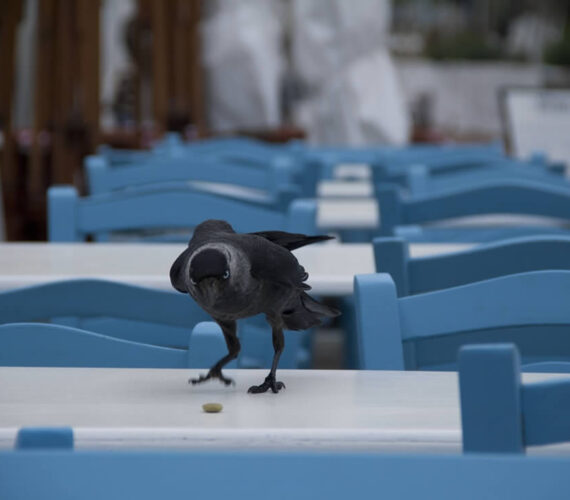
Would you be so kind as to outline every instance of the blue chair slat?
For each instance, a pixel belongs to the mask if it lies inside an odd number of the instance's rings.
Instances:
[[[397,298],[395,286],[389,275],[383,274],[355,276],[355,293],[360,369],[453,369],[458,347],[466,343],[482,343],[492,341],[513,341],[521,348],[526,362],[565,361],[570,360],[570,344],[567,333],[570,322],[570,310],[567,306],[567,298],[570,294],[570,271],[537,271],[507,276],[417,295]]]
[[[15,449],[19,450],[58,449],[63,449],[72,450],[74,447],[74,438],[72,428],[68,427],[30,427],[19,429],[16,439],[15,445]]]
[[[286,201],[290,201],[299,190],[293,183],[291,171],[276,164],[264,169],[235,164],[231,164],[207,160],[200,160],[174,159],[146,161],[135,163],[118,168],[112,168],[104,158],[97,156],[91,156],[86,159],[85,164],[90,194],[97,194],[113,191],[126,189],[133,186],[165,184],[173,182],[213,182],[240,186],[266,192],[268,196],[267,204],[277,204],[284,197]]]
[[[570,477],[567,472],[570,462],[566,457],[534,457],[495,455],[406,455],[338,453],[231,452],[129,451],[30,451],[0,451],[0,496],[20,500],[79,498],[83,500],[136,498],[140,500],[166,498],[170,500],[187,499],[189,495],[217,500],[231,498],[266,499],[269,491],[274,499],[303,499],[326,498],[330,500],[345,499],[353,496],[407,499],[434,498],[441,500],[478,500],[482,498],[563,499],[570,487]]]
[[[76,190],[69,186],[59,186],[48,189],[48,229],[50,241],[79,241],[89,234],[108,233],[112,231],[175,228],[191,229],[207,218],[224,219],[231,223],[238,232],[247,232],[271,229],[312,234],[316,234],[316,203],[312,200],[296,200],[292,202],[287,213],[188,189],[170,189],[166,191],[139,190],[113,194],[79,198]]]
[[[570,440],[570,378],[553,379],[531,383],[521,383],[520,359],[516,347],[512,344],[491,344],[463,346],[459,354],[459,374],[464,451],[483,453],[495,452],[504,453],[522,453],[527,446],[552,444]]]
[[[488,214],[522,214],[563,219],[570,219],[570,189],[553,185],[526,180],[497,181],[481,182],[471,185],[404,199],[399,189],[394,186],[385,186],[377,191],[381,222],[380,235],[393,236],[399,230],[398,226],[429,223],[460,217]],[[461,234],[462,228],[442,229],[454,240],[460,240],[454,234]],[[422,238],[422,230],[417,233],[416,240],[428,240],[429,230],[425,231],[426,236]],[[544,227],[545,231],[556,231],[556,228]],[[510,228],[502,228],[503,234],[508,234]],[[471,235],[476,235],[476,231],[471,230]],[[520,233],[520,228],[515,228]]]
[[[481,346],[465,346],[461,348],[458,358],[463,439],[463,448],[465,452],[521,453],[524,449],[521,404],[520,360],[517,352],[508,344],[494,344]],[[482,357],[486,361],[482,364]]]
[[[411,295],[456,286],[506,275],[536,270],[561,269],[570,270],[570,236],[553,236],[537,236],[509,239],[480,245],[467,250],[440,255],[415,258],[410,258],[408,242],[401,238],[377,238],[373,241],[375,256],[376,271],[390,274],[396,284],[399,296]]]
[[[102,367],[159,368],[188,368],[188,350],[167,348],[153,345],[136,343],[60,325],[33,323],[15,323],[0,326],[0,366]]]
[[[123,283],[92,279],[78,279],[55,282],[8,290],[0,291],[0,322],[7,323],[26,321],[38,321],[60,316],[95,317],[108,317],[128,319],[190,328],[209,317],[196,303],[187,296],[180,293],[137,287]]]
[[[13,323],[0,325],[0,366],[88,367],[149,368],[209,368],[227,352],[225,341],[218,325],[212,322],[203,322],[196,325],[187,339],[186,349],[178,349],[129,341],[62,325],[34,323]],[[226,367],[234,369],[237,365],[236,361],[232,361]]]

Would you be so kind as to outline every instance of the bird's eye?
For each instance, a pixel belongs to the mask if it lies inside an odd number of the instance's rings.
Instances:
[[[230,271],[228,270],[226,270],[223,275],[224,276],[222,276],[224,280],[228,279],[230,276]]]

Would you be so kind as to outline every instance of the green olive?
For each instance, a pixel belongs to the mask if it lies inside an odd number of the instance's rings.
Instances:
[[[202,405],[203,411],[207,413],[217,413],[222,411],[223,407],[223,405],[219,403],[207,403]]]

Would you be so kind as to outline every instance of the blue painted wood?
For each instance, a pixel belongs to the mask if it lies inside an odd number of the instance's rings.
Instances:
[[[316,234],[316,201],[300,199],[292,202],[287,213],[225,198],[185,188],[177,189],[172,188],[164,191],[133,190],[128,192],[79,198],[76,190],[69,186],[58,186],[48,189],[48,231],[50,241],[67,242],[80,241],[90,234],[95,235],[124,230],[179,229],[186,229],[190,230],[207,218],[227,220],[239,232],[247,232],[271,229]],[[186,234],[182,238],[187,240],[190,235]]]
[[[61,324],[129,341],[187,350],[189,337],[193,327],[212,319],[195,302],[186,295],[174,292],[143,288],[117,282],[91,279],[79,279],[54,282],[15,289],[0,291],[0,324],[37,321]],[[273,354],[270,330],[264,318],[259,323],[246,319],[239,324],[239,333],[242,349],[237,361],[237,366],[247,368],[270,368]],[[227,351],[219,327],[212,323],[215,332],[197,337],[197,329],[193,330],[192,366],[209,367]],[[300,363],[307,362],[307,352],[302,343],[311,332],[291,332],[286,335],[286,348],[280,360],[280,366],[284,368],[298,368]],[[214,341],[209,341],[209,335],[214,337]],[[209,366],[207,360],[214,360]]]
[[[465,346],[460,349],[458,360],[462,424],[463,434],[463,452],[521,453],[524,449],[521,398],[520,361],[518,353],[511,344],[491,344],[487,345]]]
[[[527,179],[483,181],[471,185],[405,198],[399,189],[392,186],[383,186],[377,190],[381,222],[380,235],[392,236],[397,234],[397,226],[422,224],[460,217],[488,214],[521,214],[550,217],[562,219],[570,219],[570,188],[531,181]],[[460,240],[461,229],[448,229],[443,231],[454,241]],[[503,228],[501,234],[509,235],[509,228]],[[424,241],[428,239],[429,231],[425,231]],[[556,232],[556,230],[548,227],[544,231]],[[471,235],[476,235],[477,231],[470,231]],[[416,240],[422,239],[420,233]],[[521,228],[514,228],[520,233]]]
[[[38,323],[15,323],[0,325],[0,366],[29,366],[112,367],[149,368],[188,368],[188,350],[167,348],[153,345],[136,343],[64,326]]]
[[[129,341],[62,325],[35,323],[13,323],[0,325],[0,366],[90,367],[157,368],[209,368],[228,351],[220,327],[213,322],[203,322],[196,325],[189,336],[186,349],[178,349]],[[237,363],[233,361],[226,366],[234,369]]]
[[[362,355],[360,369],[388,369],[398,366],[409,369],[453,369],[457,350],[462,344],[501,341],[515,342],[522,350],[524,362],[570,361],[570,344],[567,333],[570,326],[570,310],[567,306],[567,299],[570,295],[570,271],[535,271],[496,278],[452,288],[399,298],[396,297],[396,288],[389,275],[381,274],[355,276],[356,311],[358,316],[357,333]],[[413,344],[413,355],[411,359],[394,350],[398,342],[403,345]]]
[[[498,181],[514,179],[525,179],[557,186],[566,184],[570,188],[569,183],[558,175],[530,163],[516,162],[512,160],[495,160],[465,169],[449,173],[438,171],[432,172],[424,165],[415,165],[407,169],[407,185],[413,195],[419,195],[431,192],[443,191],[469,185],[483,181]]]
[[[120,168],[113,168],[102,156],[90,156],[85,161],[85,166],[90,194],[98,194],[112,191],[123,190],[133,186],[150,185],[163,185],[168,183],[185,182],[211,182],[235,185],[263,191],[268,195],[267,205],[281,206],[287,204],[300,192],[300,188],[293,184],[292,171],[285,167],[281,163],[271,164],[266,168],[259,168],[238,164],[224,163],[207,159],[189,160],[185,158],[164,159],[151,159],[127,165]]]
[[[132,451],[128,452],[90,451],[78,450],[71,452],[51,451],[0,451],[0,496],[14,500],[63,500],[80,498],[84,500],[121,500],[132,497],[141,500],[164,498],[175,500],[195,497],[215,499],[240,498],[265,500],[269,495],[276,500],[325,498],[329,500],[345,499],[356,496],[366,498],[396,498],[404,500],[427,498],[442,500],[479,500],[483,498],[516,498],[521,500],[543,498],[554,500],[565,498],[570,487],[569,460],[564,457],[532,457],[500,455],[406,455],[338,453],[222,452]],[[255,482],[250,476],[255,473]]]
[[[464,452],[485,452],[522,453],[527,446],[552,444],[570,440],[570,382],[569,378],[553,379],[531,383],[521,383],[521,373],[519,357],[517,349],[514,344],[493,344],[489,345],[464,346],[459,353],[459,371]]]
[[[376,271],[390,274],[396,284],[399,296],[409,295],[447,288],[506,275],[536,270],[546,270],[551,269],[570,270],[570,236],[546,235],[508,239],[480,245],[468,250],[426,257],[410,258],[408,244],[403,238],[377,238],[373,240],[376,267]]]
[[[72,450],[74,447],[74,438],[72,428],[68,427],[29,427],[19,429],[16,439],[15,445],[15,449],[20,450],[57,449],[63,449]]]
[[[358,335],[358,358],[363,369],[404,369],[404,360],[398,301],[395,286],[389,275],[383,274],[355,276],[355,285],[354,290],[356,314],[356,323]]]

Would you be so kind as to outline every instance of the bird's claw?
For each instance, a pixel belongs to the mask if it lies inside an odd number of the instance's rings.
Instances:
[[[220,370],[210,370],[207,375],[201,375],[197,378],[189,379],[189,383],[193,385],[201,383],[211,379],[217,378],[218,379],[227,386],[231,385],[235,385],[235,381],[233,379],[225,377]]]
[[[257,386],[252,386],[248,389],[248,393],[262,393],[267,392],[270,388],[273,393],[277,393],[282,389],[286,388],[284,383],[280,381],[276,381],[275,376],[271,375],[268,375],[262,384]]]

